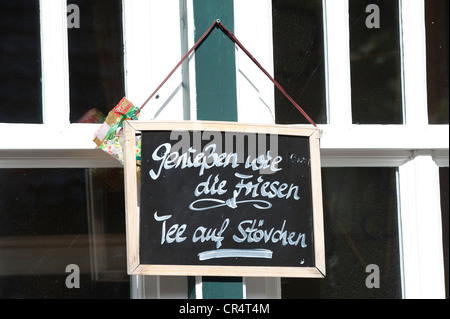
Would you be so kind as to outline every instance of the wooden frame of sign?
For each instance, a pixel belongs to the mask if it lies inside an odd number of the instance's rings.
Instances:
[[[222,122],[156,122],[124,121],[125,146],[124,150],[126,206],[126,222],[128,275],[274,277],[290,277],[323,278],[325,274],[325,252],[322,199],[320,151],[320,129],[303,126],[260,125]],[[142,167],[137,170],[136,153],[137,138],[141,139]],[[137,174],[141,174],[139,184]]]

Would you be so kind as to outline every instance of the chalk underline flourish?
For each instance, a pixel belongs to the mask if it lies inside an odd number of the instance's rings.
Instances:
[[[213,250],[200,253],[198,255],[200,261],[223,258],[257,258],[272,259],[273,253],[271,250],[263,249],[221,249],[219,250]]]
[[[194,211],[201,211],[227,206],[234,209],[237,208],[238,204],[252,203],[255,208],[263,210],[272,208],[272,205],[270,202],[263,200],[250,200],[236,201],[236,198],[229,199],[225,201],[219,199],[210,198],[206,199],[200,199],[195,201],[190,204],[189,208]],[[201,202],[209,202],[220,203],[217,205],[202,207],[195,207],[196,204]]]

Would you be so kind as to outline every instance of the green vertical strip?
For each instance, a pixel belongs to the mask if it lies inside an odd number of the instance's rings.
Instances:
[[[196,51],[195,58],[197,102],[197,120],[226,121],[237,122],[237,107],[236,71],[235,52],[235,46],[225,34],[216,28]],[[199,39],[215,20],[220,19],[224,26],[234,33],[234,15],[233,0],[194,0],[195,42]],[[202,277],[202,284],[203,295],[196,298],[213,299],[243,299],[243,287],[242,278],[210,277]],[[195,279],[189,278],[189,297],[195,296]]]
[[[196,79],[197,101],[197,114],[198,120],[231,121],[237,121],[237,104],[236,81],[235,46],[221,30],[214,30],[202,45],[197,50],[195,56]],[[224,26],[232,32],[234,32],[234,23],[233,0],[194,0],[194,8],[195,42],[199,39],[215,20],[220,19]]]
[[[202,283],[203,299],[243,299],[243,287],[242,278],[232,277],[202,277]]]

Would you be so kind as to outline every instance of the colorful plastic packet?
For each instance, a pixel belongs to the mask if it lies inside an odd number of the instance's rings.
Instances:
[[[106,140],[110,140],[117,136],[123,127],[123,122],[128,119],[138,120],[138,117],[140,110],[124,97],[114,109],[110,111],[103,124],[100,128],[96,133],[94,137],[94,141],[101,149],[103,144]]]
[[[115,158],[124,166],[123,151],[123,122],[130,119],[134,120],[138,120],[140,110],[124,97],[114,109],[110,111],[103,124],[96,133],[93,140],[98,147]],[[140,167],[141,159],[141,141],[140,137],[136,137],[136,144],[137,148],[136,157],[138,168]]]

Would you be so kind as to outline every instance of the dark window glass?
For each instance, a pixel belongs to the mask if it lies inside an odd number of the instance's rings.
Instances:
[[[354,0],[349,0],[350,45],[351,61],[352,108],[353,124],[403,124],[401,65],[399,22],[399,4],[397,0],[374,0],[370,1]],[[369,4],[376,4],[379,10],[374,10],[369,7],[368,13],[366,9]],[[379,16],[379,26],[377,23]]]
[[[282,279],[282,298],[335,298],[339,299],[388,298],[401,298],[401,286],[396,183],[396,168],[391,168],[322,168],[326,258],[326,271],[327,275],[325,279]],[[368,288],[365,283],[369,275],[375,275],[374,271],[366,272],[367,265],[377,265],[379,269],[379,288]],[[369,282],[374,285],[377,281],[370,276]]]
[[[273,13],[274,74],[276,79],[286,91],[312,119],[315,123],[327,123],[326,104],[325,70],[324,53],[323,10],[321,0],[275,0],[272,5]],[[275,88],[275,100],[276,122],[280,124],[310,124],[305,118],[286,98],[279,90]]]
[[[39,0],[0,0],[0,102],[0,122],[13,123],[31,123],[42,124],[42,113],[41,59],[39,5]]]
[[[445,276],[446,298],[449,299],[449,168],[448,167],[444,168],[440,168],[440,185],[441,207],[442,216],[443,234],[443,244],[444,256]]]
[[[122,0],[72,0],[68,3],[78,5],[80,13],[80,19],[79,28],[74,27],[69,29],[70,96],[70,119],[72,123],[83,121],[82,118],[86,113],[95,109],[106,115],[124,96],[124,56],[122,16]],[[102,118],[95,115],[94,118]]]
[[[126,247],[123,184],[123,169],[97,169],[93,170],[73,169],[0,169],[0,298],[62,298],[129,298],[129,278],[126,272]],[[72,273],[66,273],[66,266],[76,264],[80,268],[79,289],[66,287],[66,279]]]
[[[428,91],[428,111],[430,124],[449,124],[449,0],[425,0],[426,22],[427,69]]]

